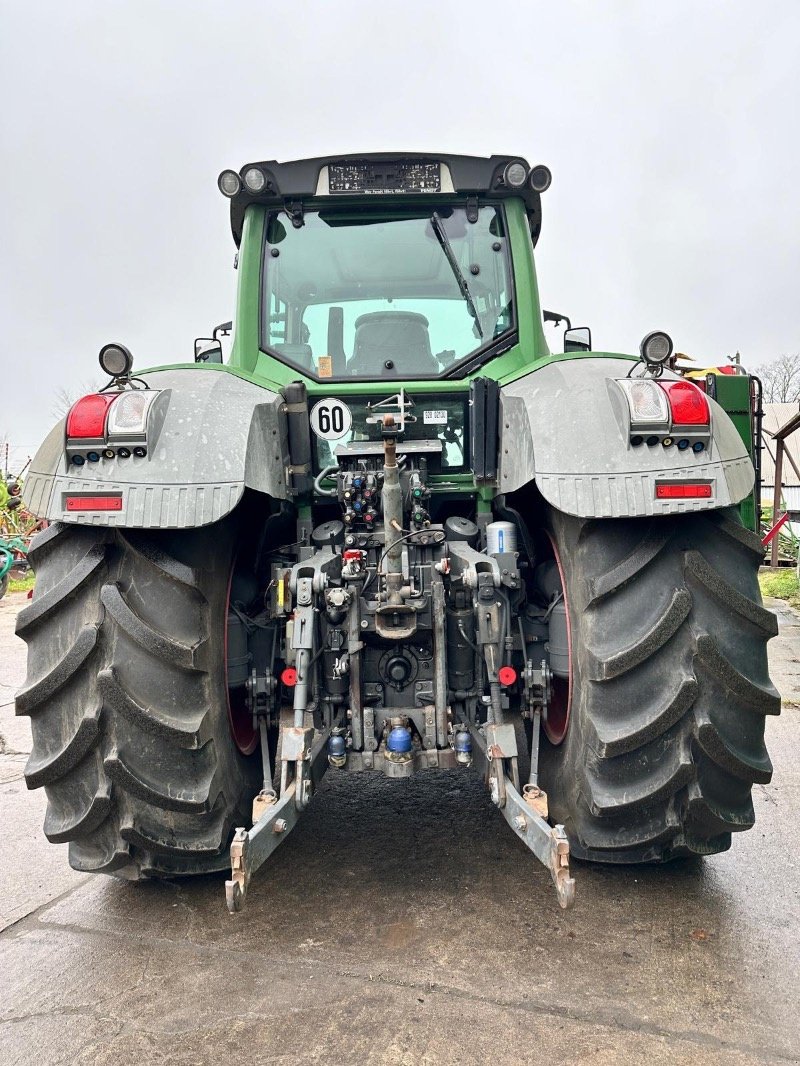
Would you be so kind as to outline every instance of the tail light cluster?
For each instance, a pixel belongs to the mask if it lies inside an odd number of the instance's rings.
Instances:
[[[77,401],[69,411],[66,421],[66,447],[68,460],[74,467],[103,460],[142,458],[147,457],[149,432],[153,429],[153,412],[157,409],[159,397],[165,394],[160,390],[131,389],[118,392],[89,394]]]
[[[691,450],[698,455],[707,448],[710,438],[710,408],[705,393],[694,384],[684,379],[660,381],[649,378],[627,378],[616,381],[626,396],[630,421],[630,443],[634,448],[642,445],[670,447],[674,445],[681,451]]]

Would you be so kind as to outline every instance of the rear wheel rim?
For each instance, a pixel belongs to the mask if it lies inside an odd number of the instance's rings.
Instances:
[[[568,675],[567,679],[554,676],[551,679],[551,698],[548,704],[547,718],[543,722],[543,729],[549,741],[557,747],[564,741],[568,730],[571,712],[573,661],[569,604],[564,569],[554,538],[548,534],[560,577],[564,604],[566,611],[567,643],[568,649]]]
[[[224,670],[227,712],[231,735],[238,750],[244,755],[252,754],[258,742],[258,730],[254,723],[252,714],[246,698],[246,685],[231,688],[228,684],[228,622],[230,610],[230,599],[233,575],[235,567],[235,562],[230,571],[227,587],[224,622]]]

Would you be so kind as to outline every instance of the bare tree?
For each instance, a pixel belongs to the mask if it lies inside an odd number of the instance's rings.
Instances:
[[[86,381],[81,384],[75,393],[62,387],[55,391],[53,401],[53,405],[51,409],[51,415],[54,419],[58,420],[66,416],[68,412],[73,405],[80,397],[97,391],[98,385],[96,381]]]
[[[793,354],[783,354],[771,362],[758,367],[755,372],[762,382],[764,393],[764,401],[771,403],[788,403],[800,400],[800,353]]]

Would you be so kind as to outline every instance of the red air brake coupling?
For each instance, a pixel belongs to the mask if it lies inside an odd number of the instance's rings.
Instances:
[[[358,549],[350,549],[343,551],[343,562],[360,562],[362,558],[362,551]]]
[[[297,670],[293,667],[286,667],[281,673],[281,682],[287,687],[294,687],[297,683]]]
[[[498,680],[501,685],[505,687],[513,685],[517,679],[517,672],[512,666],[504,666],[499,669],[498,674]]]

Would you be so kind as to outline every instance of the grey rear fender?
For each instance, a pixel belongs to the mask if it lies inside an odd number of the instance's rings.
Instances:
[[[215,522],[234,509],[246,487],[279,499],[287,496],[280,413],[282,398],[276,393],[226,372],[196,366],[148,373],[145,378],[150,389],[160,390],[158,419],[148,439],[148,454],[144,457],[104,459],[78,467],[69,462],[65,449],[65,419],[55,426],[35,455],[23,489],[26,506],[39,517],[66,522],[136,528],[187,528]],[[66,495],[96,494],[104,492],[121,494],[122,510],[110,512],[67,512]]]
[[[626,377],[632,365],[627,359],[605,357],[555,361],[501,388],[501,435],[499,488],[502,493],[511,493],[534,481],[544,498],[558,510],[580,517],[619,517],[653,515],[723,508],[740,502],[751,492],[755,473],[746,448],[728,415],[710,397],[711,435],[702,453],[664,446],[632,445],[626,400],[616,381]],[[709,498],[657,499],[655,484],[669,480],[710,483],[711,494]],[[677,380],[677,375],[665,372],[664,380]]]

